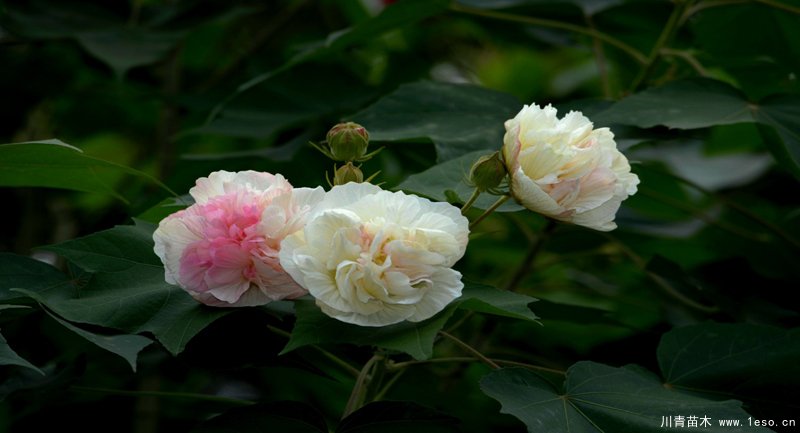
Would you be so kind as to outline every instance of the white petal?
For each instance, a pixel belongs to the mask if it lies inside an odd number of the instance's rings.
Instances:
[[[313,218],[319,213],[323,212],[328,209],[343,208],[348,206],[356,202],[366,196],[382,191],[380,187],[367,183],[354,183],[352,182],[347,184],[334,186],[331,190],[326,193],[324,198],[314,210],[310,217]]]
[[[317,304],[324,313],[329,316],[344,322],[363,326],[376,327],[385,326],[402,322],[414,314],[414,307],[407,305],[388,305],[372,314],[367,315],[358,313],[341,311],[331,307],[317,300]]]
[[[432,275],[432,286],[425,296],[419,303],[415,304],[415,313],[407,319],[415,323],[429,318],[441,311],[451,302],[462,295],[463,285],[461,279],[461,275],[459,272],[449,268],[442,268]]]
[[[522,205],[530,210],[554,217],[563,213],[567,210],[557,204],[557,202],[544,191],[535,183],[520,169],[511,175],[511,192],[515,199]]]
[[[591,210],[581,213],[574,214],[571,218],[572,223],[594,229],[600,231],[610,231],[618,227],[614,222],[616,213],[620,206],[622,199],[616,196],[599,206]]]

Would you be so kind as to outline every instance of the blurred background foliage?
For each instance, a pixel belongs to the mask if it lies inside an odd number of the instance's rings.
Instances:
[[[472,236],[468,254],[457,266],[466,277],[541,299],[531,306],[541,324],[456,312],[451,323],[464,319],[456,334],[475,347],[498,358],[523,360],[560,371],[585,359],[616,366],[635,363],[658,372],[657,348],[665,332],[677,327],[713,321],[793,328],[800,323],[795,293],[800,285],[800,103],[800,5],[787,1],[539,0],[261,1],[225,0],[3,1],[0,11],[0,143],[59,139],[93,157],[134,168],[145,175],[109,170],[102,180],[115,194],[29,187],[63,187],[36,172],[36,179],[14,182],[14,160],[0,151],[0,184],[21,187],[0,189],[3,205],[0,250],[68,266],[51,251],[33,249],[108,229],[136,217],[153,223],[176,209],[155,178],[180,195],[210,171],[251,169],[282,173],[296,186],[321,186],[331,165],[308,145],[339,120],[359,120],[387,150],[365,164],[365,172],[381,171],[379,182],[441,199],[465,200],[461,178],[478,152],[502,146],[503,121],[530,103],[584,111],[598,126],[610,126],[641,180],[640,192],[625,202],[617,217],[619,229],[606,234],[566,225],[547,235],[541,251],[531,251],[546,222],[530,212],[504,212],[487,219]],[[2,335],[20,356],[47,371],[46,377],[16,366],[0,366],[0,431],[42,431],[53,427],[78,426],[84,431],[183,431],[245,400],[293,400],[312,404],[332,426],[343,410],[354,379],[345,372],[321,368],[321,354],[309,346],[278,357],[287,338],[270,331],[279,321],[261,309],[241,309],[204,328],[176,357],[154,344],[141,351],[135,374],[126,362],[66,329],[43,308],[0,309]],[[489,369],[477,363],[446,363],[408,369],[385,398],[415,401],[459,418],[462,431],[524,431],[525,427],[482,393],[477,382]],[[744,395],[730,390],[756,416],[780,418],[797,413],[798,399],[762,397],[779,385],[797,387],[798,333],[784,342],[789,354],[774,366],[783,373]],[[333,346],[339,356],[357,366],[370,356],[366,348]],[[446,341],[435,348],[437,356],[464,356]],[[436,165],[450,162],[449,177],[436,175]],[[100,326],[84,326],[85,330],[104,333]]]

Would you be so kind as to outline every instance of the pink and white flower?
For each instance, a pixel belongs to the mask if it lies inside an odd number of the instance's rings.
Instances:
[[[525,105],[517,115],[505,123],[506,133],[504,137],[503,155],[511,179],[510,190],[515,199],[526,208],[558,220],[569,222],[601,231],[610,231],[617,227],[613,220],[622,201],[636,193],[639,180],[631,171],[627,158],[617,149],[614,136],[608,128],[593,129],[593,125],[581,112],[571,111],[561,119],[557,119],[557,110],[551,106]]]
[[[168,283],[180,286],[200,302],[214,306],[244,306],[259,305],[282,299],[299,297],[307,293],[281,267],[279,259],[280,244],[285,237],[303,228],[306,216],[313,204],[323,199],[323,189],[293,188],[283,176],[253,171],[233,172],[217,171],[204,178],[200,178],[190,192],[195,204],[162,220],[154,234],[155,251],[165,266],[165,278]]]

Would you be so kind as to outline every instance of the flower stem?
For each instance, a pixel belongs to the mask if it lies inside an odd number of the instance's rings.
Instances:
[[[539,236],[534,239],[525,257],[522,261],[511,279],[504,289],[511,291],[516,290],[518,286],[526,275],[533,269],[533,263],[538,255],[542,250],[544,243],[551,235],[557,226],[554,220],[547,218],[545,226]]]
[[[364,404],[371,379],[370,375],[377,363],[381,363],[385,360],[383,354],[379,353],[375,353],[365,364],[359,373],[344,411],[342,418],[343,419],[358,409]]]
[[[404,374],[406,370],[400,370],[393,376],[389,380],[374,397],[373,401],[378,401],[383,400],[388,392],[393,386]],[[387,368],[388,370],[388,365]]]
[[[487,10],[465,6],[453,2],[450,6],[451,11],[482,17],[516,22],[544,27],[555,28],[589,36],[594,37],[616,47],[626,53],[639,63],[646,64],[647,58],[639,51],[627,44],[611,36],[596,30],[564,22],[533,17],[523,16],[513,14]]]
[[[592,37],[592,49],[600,80],[604,98],[608,99],[612,98],[607,63],[602,42],[596,35]],[[594,24],[594,21],[591,15],[587,14],[585,16],[585,20],[589,28],[594,31],[597,30]]]
[[[498,369],[501,367],[499,365],[465,342],[450,334],[444,331],[439,331],[439,334],[444,337],[449,339],[466,351],[472,354],[476,358],[484,363],[494,369]]]
[[[476,357],[443,357],[441,358],[434,358],[426,360],[414,360],[390,364],[389,369],[404,371],[404,369],[411,366],[420,365],[440,363],[476,362],[484,362]],[[491,361],[499,365],[503,365],[516,366],[544,372],[562,375],[566,375],[566,371],[521,362],[508,360],[491,358]]]
[[[639,73],[631,84],[630,91],[633,92],[637,90],[644,81],[648,78],[654,67],[656,62],[661,54],[663,49],[667,43],[673,36],[675,32],[681,23],[681,19],[690,3],[688,0],[678,0],[676,5],[662,31],[651,50],[647,59]]]
[[[715,306],[708,306],[695,301],[689,298],[672,286],[667,280],[647,269],[647,265],[645,260],[622,242],[610,234],[604,233],[605,237],[615,243],[628,258],[652,281],[667,294],[679,302],[689,307],[707,314],[718,312],[719,308]]]
[[[793,6],[779,1],[771,0],[753,0],[757,3],[760,3],[774,8],[779,9],[796,14],[800,14],[800,7]]]
[[[469,228],[471,230],[503,204],[510,199],[511,195],[503,195],[494,203],[487,209],[476,219],[470,223]]]
[[[324,349],[317,346],[310,346],[319,352],[319,353],[339,366],[355,377],[358,377],[359,373],[359,370],[340,358]],[[267,329],[276,334],[288,338],[292,337],[290,333],[274,326],[268,324]]]
[[[469,199],[465,202],[461,209],[461,215],[465,215],[467,211],[471,208],[482,192],[477,188],[475,188],[472,194]]]

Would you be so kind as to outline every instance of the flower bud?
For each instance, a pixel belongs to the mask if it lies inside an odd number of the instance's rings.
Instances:
[[[350,162],[346,163],[348,164],[343,165],[336,170],[333,179],[333,185],[342,185],[346,184],[350,182],[361,183],[364,181],[363,173],[360,168],[354,165]]]
[[[359,160],[366,154],[369,142],[369,132],[362,126],[351,121],[346,123],[340,123],[331,128],[327,134],[326,139],[334,160],[345,162]]]
[[[505,178],[507,174],[506,167],[500,156],[500,152],[494,152],[493,154],[481,156],[473,165],[470,170],[469,179],[470,183],[475,186],[478,190],[482,192],[493,189],[498,187]]]

